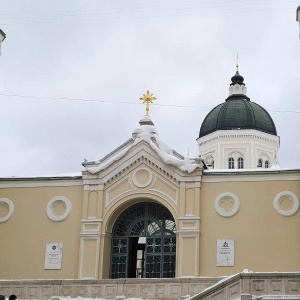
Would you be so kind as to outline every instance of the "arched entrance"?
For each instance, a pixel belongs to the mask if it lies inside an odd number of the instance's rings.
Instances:
[[[176,251],[176,225],[173,217],[169,211],[163,206],[159,204],[151,202],[141,202],[130,207],[121,214],[114,225],[112,233],[111,261],[110,278],[168,278],[175,277]]]

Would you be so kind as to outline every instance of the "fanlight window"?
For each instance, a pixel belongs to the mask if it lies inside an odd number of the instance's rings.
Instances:
[[[173,216],[166,208],[159,204],[143,202],[134,205],[130,207],[121,214],[114,226],[112,234],[111,263],[110,278],[166,278],[175,277],[176,247],[176,227]]]
[[[241,157],[239,157],[238,160],[238,169],[243,169],[244,167],[244,159]]]
[[[228,160],[228,168],[230,169],[234,169],[235,168],[234,163],[234,158],[230,157]]]

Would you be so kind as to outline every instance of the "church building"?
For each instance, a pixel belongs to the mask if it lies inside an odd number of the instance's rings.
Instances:
[[[237,72],[231,79],[228,97],[209,112],[202,123],[197,141],[199,148],[199,158],[187,158],[165,143],[149,114],[149,105],[154,99],[152,94],[148,92],[141,98],[147,105],[146,116],[141,119],[137,127],[123,144],[99,160],[83,162],[84,171],[79,175],[44,177],[12,177],[0,179],[0,234],[1,240],[0,279],[105,279],[110,280],[132,278],[174,278],[213,277],[235,274],[247,269],[257,272],[295,272],[300,270],[300,215],[299,208],[300,186],[300,169],[280,169],[277,159],[280,140],[274,122],[267,111],[248,97],[244,78]]]

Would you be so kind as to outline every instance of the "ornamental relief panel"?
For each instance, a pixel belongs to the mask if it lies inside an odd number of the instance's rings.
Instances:
[[[156,194],[164,196],[164,198],[166,197],[170,200],[175,204],[177,205],[178,199],[178,188],[171,183],[165,179],[158,176],[155,176],[155,178],[154,182],[152,186],[149,190],[153,192],[156,192]]]
[[[195,214],[195,190],[191,188],[187,188],[189,189],[186,189],[185,206],[185,216],[194,216]]]
[[[132,180],[134,185],[140,188],[144,188],[148,186],[152,183],[153,178],[152,174],[149,170],[144,168],[140,168],[135,171],[132,176]]]
[[[110,204],[115,200],[119,199],[123,197],[127,194],[136,190],[132,184],[130,180],[130,176],[128,176],[118,182],[117,182],[112,186],[108,189],[106,190],[105,197],[105,205],[106,207]]]
[[[51,199],[48,203],[46,209],[46,213],[49,219],[55,222],[57,222],[64,221],[70,214],[72,209],[72,205],[69,199],[63,196],[56,196]]]
[[[105,195],[105,207],[107,207],[116,201],[128,195],[133,195],[136,193],[142,193],[153,194],[160,197],[169,199],[167,200],[173,204],[177,204],[178,198],[179,188],[169,180],[161,176],[152,170],[144,167],[139,167],[131,173],[125,178],[117,182],[106,190]]]
[[[227,154],[226,159],[227,161],[229,157],[233,157],[236,161],[239,157],[243,157],[243,159],[246,155],[245,156],[246,152],[245,149],[239,149],[239,151],[231,151],[228,153]]]
[[[9,220],[12,216],[14,212],[14,206],[13,202],[9,199],[5,198],[0,198],[0,223],[3,223]]]
[[[96,218],[97,207],[98,193],[97,191],[93,191],[89,193],[88,202],[88,218]]]
[[[235,215],[238,211],[240,207],[240,203],[239,199],[235,194],[228,192],[224,192],[217,197],[214,204],[216,212],[221,216],[224,217],[231,217]]]
[[[278,194],[277,194],[274,200],[273,204],[276,211],[282,216],[291,216],[295,214],[298,210],[300,205],[298,197],[292,192],[288,191],[284,191]]]

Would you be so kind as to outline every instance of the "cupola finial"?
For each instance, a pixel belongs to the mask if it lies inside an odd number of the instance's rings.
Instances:
[[[231,78],[231,83],[229,89],[229,97],[231,97],[233,95],[242,95],[246,96],[247,92],[247,89],[244,83],[244,79],[243,76],[240,75],[239,70],[238,55],[237,53],[237,58],[236,71],[235,75]]]

